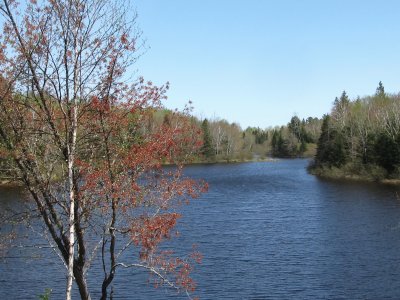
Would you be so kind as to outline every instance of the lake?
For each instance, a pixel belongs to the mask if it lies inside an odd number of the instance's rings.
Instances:
[[[397,194],[400,188],[370,183],[330,181],[319,179],[306,173],[307,160],[297,159],[266,162],[231,164],[197,165],[186,167],[186,174],[191,177],[206,179],[210,186],[210,191],[184,208],[184,215],[179,224],[180,237],[170,243],[180,251],[189,250],[194,242],[204,256],[203,263],[196,268],[194,276],[199,285],[195,295],[203,299],[400,299],[400,201]],[[62,299],[65,287],[65,272],[59,259],[48,248],[14,247],[0,262],[0,299],[36,299],[47,288],[53,288],[52,299]],[[148,275],[139,270],[119,270],[114,283],[114,299],[186,299],[184,295],[176,295],[174,291],[161,288],[155,289],[146,281]],[[0,209],[11,206],[18,210],[23,194],[17,190],[1,188],[0,193]],[[90,275],[89,284],[93,299],[98,298],[100,288],[101,272],[94,270]],[[32,242],[34,234],[21,227],[19,235]]]

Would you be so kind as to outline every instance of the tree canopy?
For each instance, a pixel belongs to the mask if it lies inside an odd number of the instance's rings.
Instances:
[[[344,91],[340,99],[335,99],[331,114],[324,117],[321,134],[318,144],[317,154],[315,160],[315,168],[320,169],[326,167],[336,167],[342,170],[344,175],[358,175],[372,179],[395,178],[399,177],[400,155],[400,100],[399,95],[386,95],[382,82],[379,82],[375,95],[350,101]]]

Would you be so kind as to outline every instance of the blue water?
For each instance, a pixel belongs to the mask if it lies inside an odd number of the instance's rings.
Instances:
[[[209,192],[182,209],[185,213],[179,225],[180,237],[171,243],[180,251],[188,251],[194,242],[204,256],[203,263],[196,267],[194,276],[199,285],[195,294],[202,299],[400,299],[400,202],[397,196],[398,188],[382,185],[321,180],[306,173],[307,160],[282,160],[277,162],[201,165],[187,167],[186,174],[192,177],[206,179],[210,186]],[[54,254],[48,249],[12,248],[5,258],[0,261],[0,299],[35,299],[47,288],[53,288],[52,299],[62,299],[65,287],[65,276],[63,266]],[[114,299],[163,299],[170,298],[185,299],[184,295],[176,295],[174,291],[162,288],[155,289],[147,281],[148,275],[139,270],[120,270],[114,282]],[[16,199],[24,197],[15,190],[4,190],[0,191],[0,205],[20,205]],[[94,300],[98,297],[102,278],[100,272],[94,271],[89,274],[89,286]]]

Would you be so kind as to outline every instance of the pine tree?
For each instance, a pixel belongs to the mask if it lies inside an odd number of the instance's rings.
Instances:
[[[349,105],[350,101],[350,100],[346,92],[347,91],[343,91],[341,95],[340,100],[339,100],[341,105],[344,106],[345,106]]]
[[[320,137],[318,141],[317,147],[316,160],[315,158],[316,165],[323,165],[340,167],[342,165],[346,162],[346,150],[344,140],[344,136],[334,128],[331,123],[331,119],[329,115],[325,115],[323,118],[323,121],[321,129],[321,133]]]
[[[302,140],[300,145],[299,152],[300,155],[305,154],[303,153],[307,151],[307,145],[305,141],[303,140]]]
[[[207,160],[211,160],[215,159],[215,151],[213,147],[212,140],[209,127],[209,123],[207,119],[203,119],[205,120],[202,122],[203,140],[203,145],[201,151],[201,152]]]
[[[298,140],[301,140],[301,123],[300,119],[296,116],[293,116],[291,119],[290,123],[288,125],[289,130],[296,136]]]
[[[384,87],[381,81],[379,81],[378,88],[377,86],[375,96],[383,98],[387,97],[386,96]]]
[[[386,169],[389,173],[393,172],[400,163],[400,135],[398,135],[396,139],[389,137],[386,133],[382,132],[378,136],[375,146],[376,162],[381,166]]]
[[[275,130],[274,129],[271,141],[272,150],[272,154],[275,155],[277,144],[278,136],[278,132],[279,131]]]

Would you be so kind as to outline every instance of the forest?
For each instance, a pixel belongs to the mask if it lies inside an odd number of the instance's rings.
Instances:
[[[315,117],[301,119],[296,115],[292,117],[286,125],[267,128],[251,127],[244,129],[238,124],[217,118],[201,120],[192,116],[191,121],[194,126],[200,129],[201,133],[202,145],[193,156],[193,162],[232,162],[258,160],[269,158],[292,158],[303,157],[314,158],[309,168],[310,172],[316,175],[343,178],[355,178],[373,180],[391,179],[400,177],[400,94],[387,94],[382,82],[378,83],[375,94],[351,100],[345,91],[333,101],[331,112],[320,119]],[[164,109],[154,112],[149,122],[156,127],[169,123],[173,115],[172,111]]]
[[[331,112],[320,119],[315,117],[301,119],[296,115],[292,117],[286,125],[266,128],[250,127],[244,129],[237,123],[215,117],[211,119],[200,119],[191,114],[193,107],[187,107],[185,114],[162,107],[147,109],[146,116],[141,122],[139,132],[146,133],[155,133],[166,127],[175,127],[184,118],[191,126],[193,135],[198,135],[199,145],[196,151],[191,150],[187,153],[191,163],[239,162],[257,160],[263,160],[269,158],[295,158],[302,157],[315,158],[309,168],[310,172],[316,175],[335,177],[358,177],[373,180],[399,177],[400,149],[400,96],[396,94],[392,95],[385,93],[383,85],[380,81],[374,95],[350,100],[345,90],[334,100]],[[0,156],[0,168],[3,178],[7,178],[12,175],[7,173],[13,163],[11,158]],[[0,149],[5,147],[0,139]]]
[[[400,98],[398,94],[392,95],[385,93],[384,85],[380,81],[374,95],[350,100],[345,91],[334,101],[331,113],[324,116],[321,129],[321,134],[318,140],[318,145],[314,163],[310,168],[311,172],[318,175],[333,177],[348,177],[368,179],[372,180],[393,179],[399,177],[400,151]]]
[[[193,157],[193,162],[238,162],[256,160],[261,160],[272,157],[281,158],[311,157],[315,154],[316,144],[319,138],[322,121],[321,119],[309,117],[310,118],[300,120],[298,116],[293,116],[287,125],[270,128],[250,127],[244,129],[236,122],[231,123],[223,119],[216,118],[210,119],[201,119],[191,116],[191,122],[201,133],[202,146]],[[175,112],[167,109],[163,109],[154,111],[146,126],[152,130],[166,124],[170,124],[174,118]]]
[[[208,161],[242,161],[256,159],[264,159],[268,157],[288,158],[312,156],[315,149],[315,145],[319,137],[321,120],[309,117],[305,120],[300,120],[297,116],[293,116],[287,125],[278,127],[262,129],[258,127],[249,127],[243,130],[238,124],[217,119],[208,121],[207,119],[203,120],[201,124],[203,132],[203,139],[202,158]]]
[[[156,109],[152,108],[145,113],[146,117],[141,120],[140,129],[135,132],[137,140],[139,134],[148,133],[154,133],[161,130],[165,127],[176,127],[183,117],[191,124],[193,135],[199,134],[199,142],[202,145],[195,151],[191,150],[187,153],[190,157],[190,162],[200,163],[231,162],[241,162],[255,160],[263,160],[269,158],[281,158],[314,157],[316,149],[316,144],[320,135],[322,120],[317,118],[310,117],[305,120],[300,120],[298,116],[293,116],[287,125],[262,129],[258,127],[249,127],[243,130],[237,122],[230,123],[225,120],[216,118],[208,120],[207,118],[201,120],[193,116],[188,113],[184,114],[160,107]],[[12,169],[13,161],[11,157],[0,156],[0,169],[2,173],[2,178],[11,178],[12,174],[7,171]],[[4,147],[4,143],[0,139],[0,149]],[[138,126],[138,124],[132,124],[132,126]],[[114,141],[118,143],[123,141]]]

